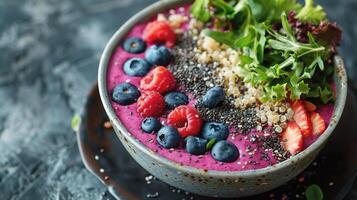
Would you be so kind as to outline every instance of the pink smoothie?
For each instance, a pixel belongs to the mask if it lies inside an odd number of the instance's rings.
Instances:
[[[265,133],[261,131],[253,130],[247,135],[243,135],[231,133],[227,140],[235,144],[239,150],[240,156],[238,160],[232,163],[222,163],[217,161],[212,158],[209,152],[202,156],[197,156],[191,155],[185,151],[182,147],[172,150],[167,149],[160,147],[156,140],[156,135],[144,133],[140,127],[143,119],[136,110],[137,105],[135,103],[129,106],[121,106],[112,101],[112,105],[118,117],[127,129],[134,137],[148,148],[166,158],[182,165],[189,166],[206,170],[231,171],[240,171],[245,170],[258,169],[273,165],[279,161],[272,155],[271,150],[266,150],[254,140],[254,135],[261,136]],[[138,57],[143,58],[145,54],[132,54],[125,52],[119,43],[111,58],[108,69],[107,80],[108,92],[110,93],[117,84],[125,82],[129,82],[137,86],[139,85],[140,77],[132,77],[128,76],[123,72],[122,68],[126,60],[133,57]],[[329,122],[333,111],[333,105],[326,105],[318,107],[318,112],[322,115],[326,122]],[[137,24],[130,32],[127,37],[141,37],[146,24]],[[305,141],[305,148],[315,141],[318,138],[310,138]],[[187,7],[185,7],[184,12],[181,8],[181,13],[187,14]],[[195,100],[190,95],[190,103],[192,104]],[[160,120],[165,124],[165,119],[163,118]],[[178,8],[177,12],[180,12]]]

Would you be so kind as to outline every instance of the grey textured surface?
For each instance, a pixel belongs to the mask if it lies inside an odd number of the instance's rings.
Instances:
[[[85,169],[80,159],[74,133],[70,127],[70,121],[74,113],[79,113],[84,103],[86,95],[95,80],[99,58],[105,44],[112,34],[124,21],[154,0],[79,0],[75,1],[67,0],[56,1],[52,0],[1,0],[0,5],[0,152],[0,199],[84,199],[105,199],[110,198],[107,194],[106,189],[98,180]],[[357,23],[355,22],[357,6],[357,0],[320,1],[325,7],[331,19],[336,21],[344,28],[344,40],[340,51],[345,60],[349,73],[350,78],[357,81],[357,71],[355,67],[357,59],[357,48],[355,44],[357,37]],[[357,199],[357,195],[351,193],[348,199]]]
[[[5,0],[0,2],[0,143],[0,200],[15,199],[106,199],[105,193],[106,189],[97,179],[84,168],[80,158],[74,134],[70,127],[70,121],[74,113],[78,113],[82,107],[86,96],[95,80],[99,58],[103,48],[110,36],[121,24],[138,10],[153,1],[146,0],[138,1],[127,0],[109,1],[92,0],[88,1],[73,1],[69,0],[55,1],[38,1],[34,0],[22,1]]]

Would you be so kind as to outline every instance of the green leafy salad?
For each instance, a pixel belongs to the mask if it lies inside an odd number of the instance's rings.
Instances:
[[[302,98],[307,98],[326,103],[334,101],[334,95],[329,82],[334,70],[332,59],[341,40],[341,30],[333,23],[329,22],[322,7],[314,4],[313,0],[306,0],[304,6],[294,0],[196,0],[190,10],[192,15],[198,20],[212,24],[212,28],[208,28],[202,31],[205,35],[238,51],[242,52],[238,69],[240,78],[246,83],[250,83],[254,86],[262,86],[264,94],[260,100],[264,102],[269,101],[279,101],[287,99],[295,100]]]

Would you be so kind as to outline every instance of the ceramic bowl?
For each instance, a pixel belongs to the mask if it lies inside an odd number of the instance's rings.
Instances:
[[[175,187],[194,193],[207,196],[218,197],[242,197],[257,194],[268,191],[285,183],[300,173],[314,160],[329,138],[337,124],[343,111],[346,99],[347,91],[347,82],[345,69],[341,57],[337,56],[334,57],[335,72],[334,77],[336,88],[336,96],[335,109],[331,121],[324,134],[319,137],[319,139],[302,152],[284,161],[269,167],[257,170],[239,171],[215,171],[199,169],[187,166],[183,166],[160,156],[146,147],[132,136],[128,130],[123,125],[116,115],[111,105],[110,96],[107,90],[106,78],[107,74],[108,64],[112,54],[117,46],[126,35],[136,24],[144,22],[151,18],[158,13],[192,2],[191,0],[162,0],[149,6],[131,18],[123,25],[115,33],[107,44],[100,61],[98,77],[99,90],[102,103],[119,139],[130,154],[139,164],[149,172],[161,180]]]

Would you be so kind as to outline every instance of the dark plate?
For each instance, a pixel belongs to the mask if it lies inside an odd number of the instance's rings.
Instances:
[[[104,124],[108,119],[101,103],[97,87],[95,84],[89,95],[84,110],[78,136],[77,136],[79,147],[83,161],[88,170],[98,177],[108,188],[111,194],[118,199],[144,199],[149,197],[159,199],[190,199],[203,200],[214,199],[191,194],[174,188],[154,178],[150,180],[150,174],[135,162],[126,151],[112,129],[105,128]],[[310,184],[316,184],[320,186],[325,196],[325,199],[343,199],[349,190],[357,174],[357,158],[356,154],[357,150],[357,99],[350,90],[349,93],[344,113],[336,129],[327,145],[313,164],[296,178],[284,185],[270,192],[245,199],[284,199],[285,196],[291,199],[305,199],[303,193]]]

